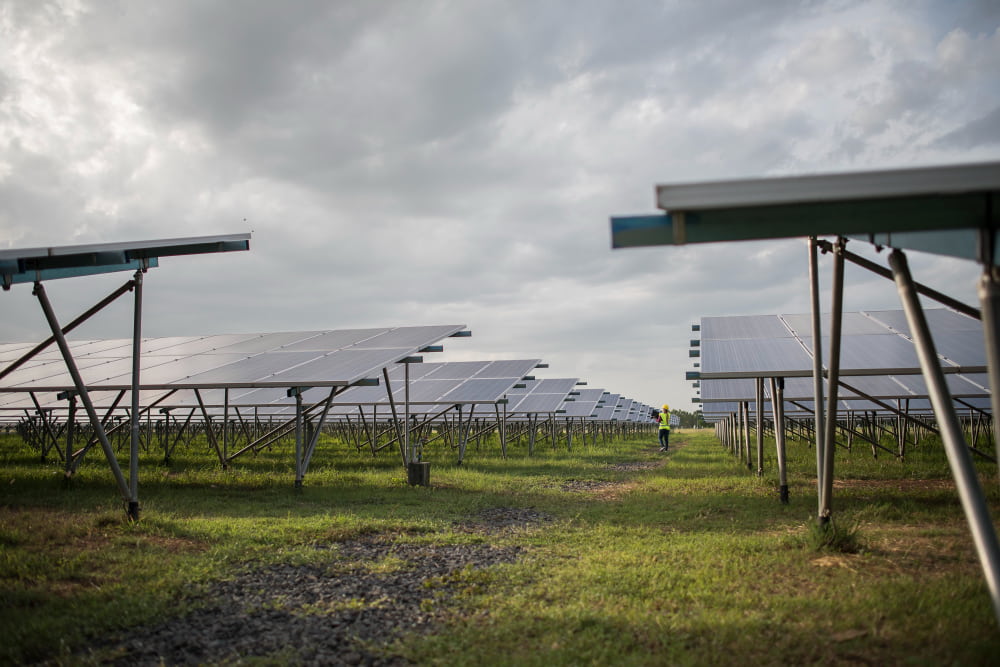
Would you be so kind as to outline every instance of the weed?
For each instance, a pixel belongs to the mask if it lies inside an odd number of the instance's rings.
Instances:
[[[824,522],[817,522],[810,517],[806,531],[806,543],[813,551],[821,551],[853,554],[862,550],[862,540],[858,523],[847,520],[830,518]]]

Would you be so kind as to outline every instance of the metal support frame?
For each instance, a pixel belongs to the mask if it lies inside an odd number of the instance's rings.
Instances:
[[[50,448],[55,449],[62,458],[62,453],[58,446],[57,435],[52,429],[51,410],[43,409],[34,392],[29,392],[29,395],[35,407],[41,423],[42,423],[40,448],[41,452],[40,459],[44,461]]]
[[[130,280],[125,283],[92,307],[61,328],[62,335],[66,335],[125,293],[132,289],[134,281]],[[0,371],[0,379],[2,379],[51,345],[56,340],[55,336],[51,336],[26,353]]]
[[[315,426],[312,430],[311,436],[303,451],[303,460],[300,467],[302,479],[307,471],[318,442],[324,424],[327,418],[335,396],[345,391],[347,387],[331,386],[329,395],[324,403],[323,410],[317,419]],[[302,486],[298,482],[296,486]]]
[[[1000,403],[1000,278],[997,274],[997,267],[990,265],[986,266],[978,284],[978,294],[982,311],[982,321],[990,387],[992,413],[994,417],[993,421],[994,437],[997,460],[1000,460]]]
[[[905,254],[897,249],[890,254],[889,261],[918,356],[945,447],[947,456],[989,590],[996,617],[1000,622],[1000,547],[994,527],[959,420],[956,413],[944,375],[941,370],[933,340],[913,284]]]
[[[918,282],[914,281],[914,288],[920,294],[938,302],[956,311],[976,319],[983,319],[980,311],[966,304]],[[839,250],[844,258],[849,261],[889,280],[893,280],[892,271],[865,258],[844,249]],[[818,243],[826,252],[833,249],[832,244],[828,241],[819,241]]]
[[[936,434],[939,434],[938,429],[933,426],[894,407],[889,404],[874,397],[853,386],[842,380],[838,379],[838,385],[875,404],[906,422],[911,422]]]
[[[84,406],[96,435],[100,442],[113,475],[125,502],[131,502],[131,493],[130,486],[125,479],[111,445],[78,369],[67,342],[41,282],[35,282],[33,293],[38,299],[53,336],[73,381],[76,392]]]
[[[506,445],[506,403],[503,403],[503,409],[501,412],[500,404],[494,404],[498,427],[498,434],[500,443],[502,459],[506,460],[507,456]],[[586,437],[584,431],[583,442],[586,443]]]
[[[475,408],[476,404],[470,404],[468,416],[464,429],[461,424],[461,405],[459,405],[459,457],[457,462],[457,466],[463,463],[467,447],[468,441],[471,435]]]
[[[396,430],[402,464],[406,468],[408,462],[404,436],[399,427],[399,419],[387,368],[383,368],[383,375],[385,383],[387,395],[393,420],[393,426]],[[374,420],[375,408],[373,405],[373,430],[374,428]],[[375,452],[373,439],[373,454],[373,456]],[[407,376],[408,374],[408,364],[407,366]]]
[[[100,441],[95,430],[95,432],[88,441],[86,445],[74,453],[71,472],[75,473],[77,469],[82,462],[83,458],[92,446]],[[105,412],[104,416],[101,421],[102,425],[107,423],[111,420],[118,405],[124,397],[126,390],[120,390],[115,398]],[[121,424],[117,424],[106,430],[106,435],[109,437],[121,428]]]
[[[208,413],[199,389],[194,389],[193,391],[196,398],[204,420],[205,431],[207,439],[217,455],[223,470],[227,469],[229,459],[224,457],[219,445],[212,420]]]

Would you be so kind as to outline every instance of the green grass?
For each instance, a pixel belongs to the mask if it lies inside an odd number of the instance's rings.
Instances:
[[[140,522],[128,523],[99,451],[67,485],[56,463],[39,463],[36,455],[13,437],[0,443],[0,662],[65,661],[95,638],[188,610],[211,582],[268,562],[324,562],[332,551],[314,547],[371,533],[434,543],[485,541],[525,548],[518,563],[456,574],[460,595],[449,603],[452,620],[433,635],[403,638],[394,648],[418,663],[539,665],[622,664],[987,664],[1000,652],[1000,634],[941,446],[929,440],[909,450],[904,462],[865,447],[837,450],[834,523],[851,548],[816,531],[815,452],[804,443],[789,442],[790,505],[779,504],[773,445],[768,445],[764,478],[753,476],[706,431],[678,431],[665,466],[628,472],[611,469],[610,463],[659,461],[654,438],[556,449],[539,446],[531,459],[516,445],[503,461],[494,442],[469,450],[465,464],[457,467],[450,449],[432,445],[424,457],[432,462],[431,487],[408,487],[398,458],[386,452],[376,457],[330,441],[316,454],[303,490],[295,491],[287,443],[221,471],[201,444],[177,451],[169,468],[151,451],[142,462]],[[554,520],[528,529],[486,534],[456,530],[455,526],[493,507],[534,508]],[[979,465],[994,517],[1000,507],[995,465]],[[568,481],[605,483],[571,490]],[[367,565],[390,570],[401,563],[386,561]]]

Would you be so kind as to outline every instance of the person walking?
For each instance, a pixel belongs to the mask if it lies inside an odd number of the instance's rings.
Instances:
[[[668,404],[664,404],[661,411],[657,415],[657,420],[659,424],[658,432],[660,447],[659,451],[664,452],[668,450],[669,437],[670,433],[670,413]]]

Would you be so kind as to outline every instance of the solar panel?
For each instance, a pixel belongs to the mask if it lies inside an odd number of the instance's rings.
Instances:
[[[402,327],[388,330],[354,344],[352,347],[361,348],[411,348],[416,350],[439,341],[465,328],[464,325],[445,325],[441,326],[424,326]]]
[[[512,389],[508,396],[511,401],[507,406],[508,412],[520,414],[541,413],[554,413],[560,406],[569,393],[575,387],[578,380],[574,378],[531,380],[524,382],[525,388],[520,390]]]
[[[269,334],[240,334],[147,338],[142,343],[141,384],[144,389],[172,388],[334,386],[346,385],[381,374],[381,369],[441,339],[463,330],[465,325],[428,326]],[[92,390],[122,389],[131,387],[131,343],[124,339],[103,341],[81,341],[75,345],[80,354],[78,364],[85,383]],[[74,389],[71,378],[62,365],[58,351],[49,349],[0,381],[0,392],[14,390],[61,391]],[[7,345],[3,350],[15,360],[24,347]]]
[[[483,379],[473,378],[463,382],[457,387],[442,397],[444,402],[460,403],[471,402],[494,402],[502,397],[519,378],[511,378],[501,379],[489,378]]]
[[[419,370],[420,367],[424,367],[426,372],[431,372],[434,378],[447,379],[466,379],[475,375],[482,371],[490,362],[485,361],[467,361],[463,362],[448,362],[429,364],[420,364],[415,368],[410,371]]]
[[[567,393],[573,390],[578,382],[578,378],[559,378],[555,379],[541,379],[536,381],[534,392],[539,394],[546,393]]]
[[[701,369],[702,377],[709,374],[750,375],[777,375],[788,373],[804,375],[812,373],[812,360],[798,340],[790,338],[710,340],[703,341],[701,355]]]
[[[284,349],[291,351],[314,351],[327,352],[358,344],[385,332],[385,328],[374,329],[370,328],[318,332],[317,335],[305,337],[297,341],[290,341],[284,344]]]
[[[158,266],[158,257],[194,254],[199,254],[249,250],[250,233],[173,239],[0,250],[0,279],[5,290],[14,284],[99,274],[127,270],[131,271]]]
[[[982,332],[982,325],[979,321],[948,309],[937,308],[924,310],[925,318],[936,342],[941,338],[955,332],[966,331]],[[907,336],[911,335],[910,329],[903,310],[882,310],[880,311],[865,311],[871,318]]]
[[[565,398],[566,394],[550,393],[544,393],[540,394],[530,394],[523,396],[517,403],[508,406],[508,411],[520,414],[553,413],[560,408]]]
[[[772,315],[754,315],[750,316],[714,317],[702,318],[701,337],[702,341],[709,340],[743,339],[750,338],[772,338],[791,337],[791,333],[778,318]]]
[[[726,339],[703,340],[701,347],[701,402],[714,414],[718,414],[723,403],[735,406],[741,401],[755,402],[756,395],[754,377],[770,378],[785,375],[784,399],[807,405],[813,396],[811,349],[811,315],[798,315],[704,318],[701,330]],[[840,355],[841,386],[838,392],[842,409],[885,411],[882,407],[866,399],[866,395],[891,404],[896,400],[910,399],[910,410],[925,404],[928,391],[921,375],[919,361],[902,311],[866,311],[855,313],[845,313]],[[934,323],[941,366],[951,371],[945,378],[954,398],[983,399],[989,396],[985,367],[985,355],[981,326],[978,321],[946,309],[928,310],[928,320]],[[773,339],[758,338],[759,332],[774,329],[765,323],[769,317],[783,321],[794,335],[791,339],[784,333]],[[769,403],[770,386],[768,381],[764,386],[765,401]],[[829,351],[830,339],[824,335],[823,348]],[[744,323],[750,328],[746,334],[740,330]],[[824,379],[824,394],[830,392]]]
[[[581,389],[576,396],[567,397],[560,409],[565,411],[564,417],[590,417],[596,410],[597,404],[604,394],[604,390],[599,388],[590,388],[586,389]]]
[[[249,338],[220,348],[219,352],[246,354],[250,355],[272,350],[278,350],[299,343],[304,343],[309,340],[320,336],[322,332],[318,331],[311,332],[298,332],[255,334]],[[299,349],[307,349],[304,345]]]

